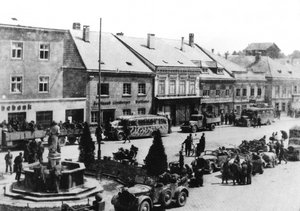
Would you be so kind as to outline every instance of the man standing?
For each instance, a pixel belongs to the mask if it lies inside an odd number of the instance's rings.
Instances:
[[[203,153],[205,149],[205,141],[206,143],[205,137],[205,133],[203,133],[200,139],[199,145],[200,149],[199,150],[201,155],[202,151]]]
[[[8,173],[8,166],[10,169],[10,174],[12,174],[12,162],[13,156],[10,151],[9,149],[8,152],[5,156],[6,168],[6,173]]]
[[[20,152],[18,156],[15,158],[14,163],[15,167],[16,175],[15,179],[19,182],[20,180],[22,168],[23,157],[22,156],[22,152]]]
[[[182,144],[183,145],[184,143],[185,147],[185,152],[186,156],[190,156],[191,149],[192,143],[193,142],[192,139],[192,134],[190,134],[185,140]]]
[[[100,145],[102,141],[102,129],[101,125],[98,124],[97,129],[96,127],[95,135],[97,140],[98,146],[98,160],[102,159],[101,158],[101,147]]]
[[[129,143],[130,143],[130,130],[128,126],[128,121],[126,120],[124,120],[123,123],[124,138],[124,143],[123,141],[124,145],[128,139]]]

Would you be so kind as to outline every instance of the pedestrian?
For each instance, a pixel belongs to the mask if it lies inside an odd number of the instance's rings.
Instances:
[[[97,141],[98,144],[101,144],[102,138],[102,133],[103,135],[102,128],[99,124],[96,129],[95,134]]]
[[[199,142],[200,144],[199,148],[200,146],[199,152],[200,150],[200,156],[203,151],[204,153],[206,143],[204,142],[206,142],[205,137],[205,133],[203,133],[201,137]]]
[[[190,156],[191,149],[193,140],[192,139],[192,134],[190,134],[185,140],[182,144],[183,145],[185,145],[185,152],[186,156]]]
[[[226,112],[224,119],[225,117],[225,125],[227,125],[228,119],[228,113]]]
[[[14,159],[14,169],[16,173],[16,176],[15,178],[19,183],[20,179],[22,170],[22,166],[23,160],[22,152],[20,152],[18,156]]]
[[[124,120],[123,123],[124,138],[124,143],[123,141],[124,145],[128,139],[129,144],[130,142],[130,130],[128,126],[128,121]]]
[[[37,143],[35,139],[34,139],[30,141],[29,144],[29,152],[28,163],[32,163],[36,162],[37,158]]]
[[[259,115],[257,118],[257,124],[260,129],[261,126],[261,117]]]
[[[224,123],[224,120],[225,118],[223,113],[221,113],[221,125],[225,124]]]
[[[279,164],[281,164],[281,161],[284,160],[287,165],[287,160],[285,156],[284,149],[282,144],[280,144],[279,153]]]
[[[8,173],[8,167],[10,171],[10,174],[12,174],[12,162],[13,156],[10,151],[9,149],[6,155],[5,154],[6,169],[6,173]]]
[[[37,159],[41,164],[43,161],[43,156],[44,150],[44,146],[43,146],[41,141],[39,141],[37,145]]]

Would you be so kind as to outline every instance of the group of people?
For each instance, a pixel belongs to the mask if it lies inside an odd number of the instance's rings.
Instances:
[[[5,120],[0,123],[0,127],[1,127],[3,131],[11,132],[18,131],[32,131],[32,132],[36,130],[37,129],[41,130],[42,129],[43,129],[41,125],[35,123],[33,120],[29,122],[25,121],[19,121],[16,119],[11,119],[7,124],[6,120]]]
[[[185,150],[185,154],[186,156],[190,156],[193,149],[192,150],[193,140],[194,142],[192,135],[193,134],[189,134],[182,144],[182,148],[186,149]],[[198,157],[200,156],[203,151],[204,153],[206,141],[205,138],[205,133],[203,133],[199,141],[196,145],[195,150],[195,156]]]
[[[231,125],[234,124],[235,120],[236,122],[236,116],[234,111],[231,112],[221,113],[221,122],[222,126],[223,124],[227,125],[227,124]]]
[[[11,175],[13,172],[13,170],[16,174],[15,178],[19,183],[20,179],[22,170],[23,156],[22,152],[20,152],[18,156],[15,157],[14,162],[14,166],[13,163],[13,156],[10,150],[8,150],[7,155],[6,153],[4,160],[5,158],[6,168],[6,172],[7,174],[9,169]]]
[[[43,162],[43,159],[44,147],[41,140],[37,142],[34,138],[33,140],[28,140],[30,141],[25,144],[24,153],[24,161],[29,163],[33,163],[39,161],[39,162]]]
[[[279,140],[277,132],[273,132],[271,138],[270,136],[270,140],[267,144],[268,147],[270,152],[274,152],[276,155],[279,161],[279,165],[280,164],[282,160],[286,162],[284,163],[287,163],[287,160],[285,156],[284,145],[285,138],[282,136],[283,137]]]

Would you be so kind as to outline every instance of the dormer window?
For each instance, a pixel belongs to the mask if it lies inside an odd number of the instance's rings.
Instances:
[[[280,70],[276,70],[279,72],[277,73],[282,73],[282,71]]]
[[[164,60],[161,60],[166,64],[168,64],[168,62]]]
[[[292,71],[288,71],[289,74],[292,74]]]
[[[127,65],[132,66],[132,63],[130,62],[126,62]]]
[[[204,67],[203,69],[202,67],[202,73],[208,73],[208,68]]]
[[[223,69],[218,68],[217,70],[217,74],[223,74]]]
[[[180,61],[176,61],[180,64],[182,64],[184,63]]]

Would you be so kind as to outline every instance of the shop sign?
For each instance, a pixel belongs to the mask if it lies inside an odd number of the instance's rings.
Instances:
[[[109,105],[112,103],[109,101],[100,101],[100,104],[103,105]],[[98,106],[99,104],[99,102],[98,101],[94,101],[93,106]]]
[[[119,104],[130,104],[130,101],[114,101],[113,103],[114,105]]]
[[[1,111],[18,111],[31,110],[32,106],[31,104],[16,105],[14,104],[12,105],[1,105]]]
[[[136,100],[136,104],[147,103],[149,103],[149,100]]]

